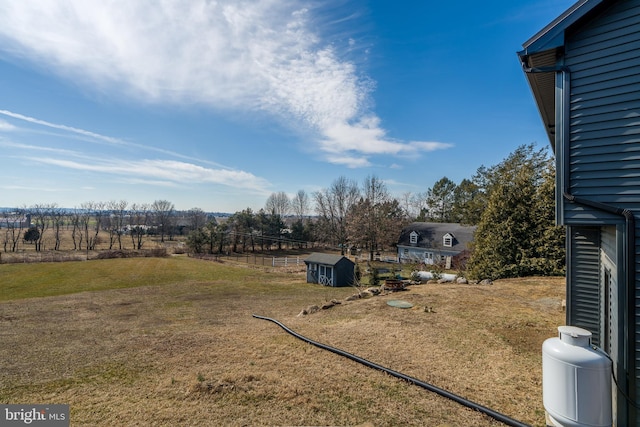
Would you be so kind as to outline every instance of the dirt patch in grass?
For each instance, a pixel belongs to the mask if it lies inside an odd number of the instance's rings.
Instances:
[[[345,302],[353,288],[328,288],[304,283],[304,274],[264,273],[262,279],[227,280],[223,277],[132,288],[88,292],[0,303],[0,401],[14,403],[70,403],[72,425],[361,425],[384,426],[407,425],[492,426],[500,423],[448,400],[295,339],[270,322],[252,318],[253,313],[278,319],[299,333],[428,382],[527,423],[544,426],[544,414],[541,401],[541,347],[543,340],[556,335],[556,327],[565,321],[559,302],[564,298],[564,279],[532,279],[495,282],[492,286],[441,284],[413,286],[405,292]],[[338,299],[343,303],[307,316],[297,316],[302,307]],[[410,310],[389,307],[385,301],[399,298],[414,304]]]

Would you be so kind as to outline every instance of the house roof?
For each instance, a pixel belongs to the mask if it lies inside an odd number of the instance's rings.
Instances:
[[[445,248],[454,251],[464,251],[472,241],[476,226],[466,226],[454,223],[414,222],[405,227],[401,233],[398,242],[398,246],[416,247],[423,248],[435,248],[444,249],[443,244],[443,237],[448,234],[454,237],[452,246]],[[411,244],[410,237],[412,232],[416,232],[418,236],[417,244]]]
[[[303,261],[307,264],[314,263],[312,264],[334,265],[338,264],[342,259],[346,259],[347,261],[352,262],[352,261],[345,257],[341,255],[330,254],[320,253],[312,253]]]
[[[551,145],[555,150],[555,84],[555,71],[560,71],[558,60],[564,52],[566,36],[579,27],[586,21],[616,1],[614,0],[579,0],[566,11],[546,26],[523,44],[523,50],[517,53],[524,70],[547,132]]]

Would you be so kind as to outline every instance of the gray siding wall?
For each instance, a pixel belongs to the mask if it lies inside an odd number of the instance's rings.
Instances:
[[[600,232],[597,227],[568,227],[568,232],[570,236],[569,255],[572,261],[567,272],[568,288],[567,300],[569,300],[567,316],[568,324],[584,328],[592,332],[592,343],[600,346],[600,337],[601,323],[598,314],[600,310]]]
[[[621,1],[603,15],[598,17],[581,31],[568,38],[564,64],[571,70],[569,127],[570,137],[570,191],[575,195],[626,208],[638,209],[640,202],[640,0]],[[609,222],[620,221],[619,217],[609,214],[605,215],[592,209],[567,203],[564,207],[564,220],[566,224],[605,220]]]
[[[636,339],[633,344],[635,372],[630,374],[636,378],[634,394],[640,397],[640,290],[638,252],[640,231],[638,227],[640,211],[640,0],[629,0],[618,2],[584,26],[582,30],[567,36],[564,63],[570,70],[570,85],[568,123],[568,154],[570,163],[569,180],[570,192],[575,195],[632,211],[636,219],[636,245],[632,249],[636,254],[635,313],[631,313],[635,322]],[[623,221],[621,217],[563,201],[560,216],[565,225],[590,225],[619,224]],[[570,246],[579,254],[584,254],[582,260],[572,259],[573,263],[592,268],[586,259],[589,237],[576,235]],[[577,302],[575,319],[581,319],[580,310],[592,302],[586,289],[577,289],[573,292],[582,295]],[[590,279],[582,278],[584,286],[590,287]],[[619,265],[618,275],[627,267]],[[574,265],[569,274],[578,274]],[[640,421],[634,414],[630,422]]]
[[[336,265],[335,268],[334,286],[348,286],[353,284],[354,276],[354,265],[344,258],[343,260]]]

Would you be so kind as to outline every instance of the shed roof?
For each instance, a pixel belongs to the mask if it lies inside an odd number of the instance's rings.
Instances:
[[[343,259],[345,259],[351,263],[352,261],[345,257],[341,255],[330,254],[322,253],[312,253],[303,261],[307,264],[314,263],[312,264],[335,265]]]
[[[615,2],[615,0],[579,0],[562,14],[546,26],[523,44],[523,50],[517,53],[524,70],[547,132],[551,145],[555,150],[555,84],[555,71],[561,71],[558,67],[558,60],[564,52],[566,36],[580,26],[587,20]]]

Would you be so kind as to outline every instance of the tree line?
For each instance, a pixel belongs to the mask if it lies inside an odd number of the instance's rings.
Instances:
[[[369,176],[360,184],[344,176],[338,178],[329,186],[309,195],[301,189],[290,199],[285,192],[273,193],[267,200],[264,208],[255,213],[248,208],[233,215],[225,225],[211,224],[190,236],[190,246],[196,251],[221,251],[227,237],[231,238],[231,249],[235,251],[256,250],[286,241],[301,245],[309,241],[318,242],[340,249],[343,255],[351,248],[367,253],[371,260],[376,252],[395,248],[400,231],[410,223],[416,221],[457,223],[477,226],[472,250],[465,274],[469,277],[494,279],[530,275],[564,275],[565,256],[564,243],[564,229],[554,224],[554,204],[555,170],[554,163],[546,148],[539,149],[533,144],[520,146],[500,163],[490,167],[480,166],[472,176],[457,184],[445,176],[423,193],[405,193],[398,197],[391,196],[384,181],[375,176]],[[282,218],[290,218],[286,225]]]
[[[456,183],[445,176],[421,193],[404,193],[397,198],[391,195],[384,181],[374,175],[366,177],[362,184],[341,175],[328,187],[309,194],[302,189],[290,197],[284,192],[275,192],[269,196],[263,208],[257,211],[247,208],[220,220],[198,208],[177,212],[173,204],[166,200],[157,200],[150,204],[130,204],[126,201],[88,202],[73,210],[62,209],[56,205],[35,205],[1,213],[3,251],[16,251],[21,240],[33,243],[37,252],[43,250],[44,235],[51,237],[49,249],[60,250],[61,230],[70,230],[73,250],[95,250],[100,231],[106,233],[108,249],[142,249],[145,237],[153,233],[161,242],[184,234],[189,250],[195,253],[252,252],[287,247],[305,247],[313,242],[340,249],[343,254],[355,248],[371,258],[379,251],[394,249],[402,228],[414,221],[449,222],[477,226],[472,253],[467,274],[471,277],[496,278],[538,274],[562,274],[564,267],[564,230],[554,225],[554,164],[547,151],[530,144],[519,147],[499,164],[491,167],[480,166],[472,176]],[[26,225],[14,219],[22,215],[30,215],[30,224]]]
[[[0,226],[2,230],[3,252],[17,252],[21,241],[33,244],[37,252],[47,249],[58,251],[62,249],[62,236],[66,230],[70,236],[72,247],[74,251],[95,250],[98,244],[103,243],[100,236],[107,233],[108,249],[126,249],[130,240],[132,249],[141,249],[144,242],[144,237],[152,234],[159,235],[161,243],[177,234],[182,232],[175,222],[175,209],[173,204],[166,200],[157,200],[150,204],[129,204],[126,200],[105,202],[86,202],[73,209],[62,208],[55,204],[40,204],[3,211],[0,216]],[[202,209],[187,212],[189,218],[206,216]],[[49,246],[45,247],[47,241]]]

